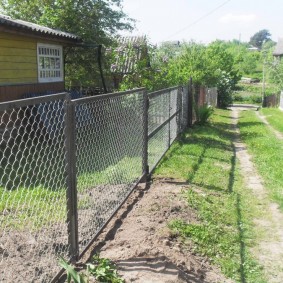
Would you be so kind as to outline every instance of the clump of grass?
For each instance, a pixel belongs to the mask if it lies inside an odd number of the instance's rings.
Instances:
[[[196,123],[200,125],[203,125],[208,122],[209,119],[213,113],[214,110],[213,107],[209,106],[206,104],[202,106],[195,105],[194,107],[196,115]]]

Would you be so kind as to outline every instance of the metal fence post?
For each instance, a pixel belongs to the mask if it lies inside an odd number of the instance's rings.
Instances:
[[[142,163],[142,168],[144,177],[142,180],[142,182],[146,182],[148,178],[149,171],[148,158],[148,119],[149,113],[148,115],[149,105],[149,100],[148,95],[146,90],[144,90],[143,93],[143,144]]]
[[[172,107],[171,109],[171,89],[169,92],[169,96],[168,111],[169,120],[168,123],[168,149],[170,148],[171,142],[171,124],[170,126],[171,111]]]
[[[183,111],[182,107],[183,93],[184,90],[182,86],[179,86],[178,90],[177,99],[177,111],[178,113],[176,118],[177,120],[177,135],[179,135],[181,133],[182,129],[182,119]]]
[[[193,92],[192,83],[192,79],[191,77],[189,81],[188,94],[188,118],[187,125],[188,127],[192,127],[193,111]]]
[[[66,129],[65,133],[66,145],[66,163],[67,185],[67,190],[66,194],[67,200],[67,214],[68,234],[69,254],[72,261],[78,260],[79,253],[78,236],[78,222],[77,199],[76,174],[76,157],[75,134],[75,108],[69,97],[65,102],[65,107],[66,111],[65,120]]]

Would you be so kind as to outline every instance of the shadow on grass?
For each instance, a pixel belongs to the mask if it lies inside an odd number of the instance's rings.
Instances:
[[[237,227],[239,235],[240,249],[240,271],[241,283],[246,283],[245,268],[245,259],[246,251],[244,239],[244,232],[242,228],[242,222],[241,201],[241,196],[238,192],[236,195],[236,203],[237,223]],[[233,154],[231,158],[231,168],[229,174],[229,178],[228,189],[229,193],[233,193],[234,183],[235,179],[236,159],[236,149],[234,145],[233,146]]]
[[[169,155],[179,154],[178,149],[183,146],[195,144],[202,146],[201,152],[197,155],[195,154],[197,160],[195,162],[192,166],[192,170],[184,184],[191,184],[213,191],[232,194],[234,193],[236,164],[236,149],[232,143],[235,134],[231,132],[231,125],[223,123],[216,123],[211,125],[207,132],[205,128],[195,134],[194,132],[188,132],[192,135],[183,135],[178,142],[179,147],[175,147]],[[215,159],[215,156],[206,156],[207,150],[210,148],[211,148],[233,152],[229,162],[229,178],[227,188],[227,190],[223,190],[223,188],[213,185],[201,184],[194,181],[196,175],[204,162],[205,158]],[[245,283],[247,282],[246,275],[245,260],[246,262],[246,252],[244,232],[242,223],[243,221],[241,207],[241,196],[239,193],[235,193],[235,207],[237,218],[237,227],[239,238],[239,248],[240,264],[239,268],[240,282]],[[213,136],[218,136],[224,136],[231,141],[231,144],[220,141],[215,137],[214,139]],[[201,137],[197,136],[199,134],[204,134],[205,136]],[[209,132],[213,135],[209,137]]]

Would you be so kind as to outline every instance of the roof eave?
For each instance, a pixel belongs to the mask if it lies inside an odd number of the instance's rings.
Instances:
[[[82,40],[81,38],[77,37],[72,38],[59,35],[57,35],[46,33],[39,31],[35,31],[25,28],[14,27],[7,25],[2,25],[4,24],[0,25],[0,31],[18,35],[30,37],[44,40],[48,40],[56,42],[59,42],[65,45],[81,45],[83,41]]]

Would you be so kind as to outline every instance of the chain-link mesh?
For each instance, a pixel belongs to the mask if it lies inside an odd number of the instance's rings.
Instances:
[[[188,111],[186,107],[187,97],[188,93],[184,92],[181,87],[176,87],[151,93],[148,94],[149,101],[148,118],[148,134],[149,138],[148,145],[148,157],[149,171],[152,172],[152,171],[165,153],[176,138],[181,129],[184,128],[183,123]]]
[[[137,184],[146,175],[147,167],[152,171],[176,137],[187,126],[188,110],[188,92],[184,89],[175,87],[146,95],[145,89],[120,93],[70,100],[66,94],[53,95],[0,104],[0,229],[0,282],[49,282],[60,269],[58,263],[59,256],[69,259],[81,253],[101,230]]]
[[[76,131],[77,164],[78,212],[78,219],[79,243],[80,251],[85,248],[125,199],[142,176],[143,172],[143,156],[144,144],[143,133],[145,129],[144,121],[145,101],[144,97],[145,93],[141,90],[123,94],[105,95],[98,97],[94,97],[75,101]]]
[[[66,219],[66,176],[65,169],[66,165],[65,158],[65,121],[64,108],[65,94],[38,98],[0,104],[0,148],[1,152],[0,159],[0,282],[49,282],[60,269],[58,265],[58,255],[68,257],[68,239]]]

